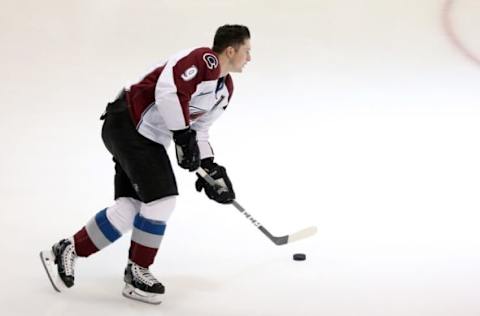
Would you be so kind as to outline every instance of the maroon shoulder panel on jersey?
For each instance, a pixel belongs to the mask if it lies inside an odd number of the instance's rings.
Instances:
[[[173,68],[173,76],[175,85],[177,89],[177,95],[181,105],[186,125],[188,126],[190,123],[189,103],[192,95],[197,89],[197,85],[203,81],[215,80],[219,78],[220,74],[220,67],[217,56],[210,48],[198,48],[191,52],[176,63]]]
[[[162,66],[155,69],[146,76],[138,83],[131,86],[127,95],[127,101],[130,106],[133,119],[136,126],[141,118],[142,114],[149,106],[155,102],[155,89],[157,81],[165,66]]]
[[[189,125],[189,103],[192,95],[196,90],[198,84],[203,81],[215,80],[219,78],[220,74],[220,67],[217,54],[209,48],[197,48],[181,59],[173,66],[173,80],[177,90],[177,94],[182,110],[186,125]],[[166,66],[162,66],[155,69],[147,75],[139,82],[131,86],[127,95],[128,102],[130,106],[133,119],[136,125],[140,122],[142,115],[149,107],[155,103],[155,91],[158,79]]]
[[[229,73],[226,77],[225,82],[229,95],[228,98],[229,103],[233,93],[234,87],[232,78],[230,74]]]

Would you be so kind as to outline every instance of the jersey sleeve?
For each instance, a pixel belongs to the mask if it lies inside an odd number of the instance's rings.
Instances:
[[[202,159],[212,157],[214,156],[213,150],[210,144],[209,139],[209,129],[213,122],[218,119],[225,110],[221,107],[219,107],[214,110],[202,116],[196,121],[192,124],[192,128],[197,132],[197,142],[199,147],[200,153],[200,158]]]
[[[190,122],[189,103],[192,95],[196,90],[198,84],[204,81],[216,80],[220,75],[220,69],[217,56],[212,52],[206,49],[197,49],[182,57],[169,59],[157,82],[155,90],[155,103],[169,130],[177,130],[184,129],[190,126]]]
[[[227,88],[228,94],[227,104],[223,106],[218,106],[213,110],[202,116],[193,124],[192,123],[192,127],[197,133],[197,140],[200,151],[200,155],[201,159],[212,157],[215,156],[211,145],[209,141],[209,130],[214,121],[216,121],[226,109],[230,101],[233,94],[233,82],[231,76],[227,75],[225,82]]]

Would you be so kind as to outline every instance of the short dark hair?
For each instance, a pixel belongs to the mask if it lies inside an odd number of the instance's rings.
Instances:
[[[245,42],[246,39],[250,39],[250,33],[249,29],[245,26],[241,25],[231,25],[227,24],[219,27],[215,34],[213,46],[212,50],[218,53],[223,52],[227,47],[231,46],[236,49]]]

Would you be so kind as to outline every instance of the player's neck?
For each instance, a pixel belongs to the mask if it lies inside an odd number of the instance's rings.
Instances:
[[[224,54],[220,54],[218,55],[219,59],[220,69],[221,72],[220,77],[223,77],[227,75],[230,71],[231,70],[229,65],[230,65],[229,59]]]

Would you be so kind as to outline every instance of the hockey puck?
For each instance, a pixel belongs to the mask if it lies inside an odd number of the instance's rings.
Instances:
[[[306,255],[302,253],[297,253],[293,255],[293,259],[296,261],[302,261],[306,260]]]

